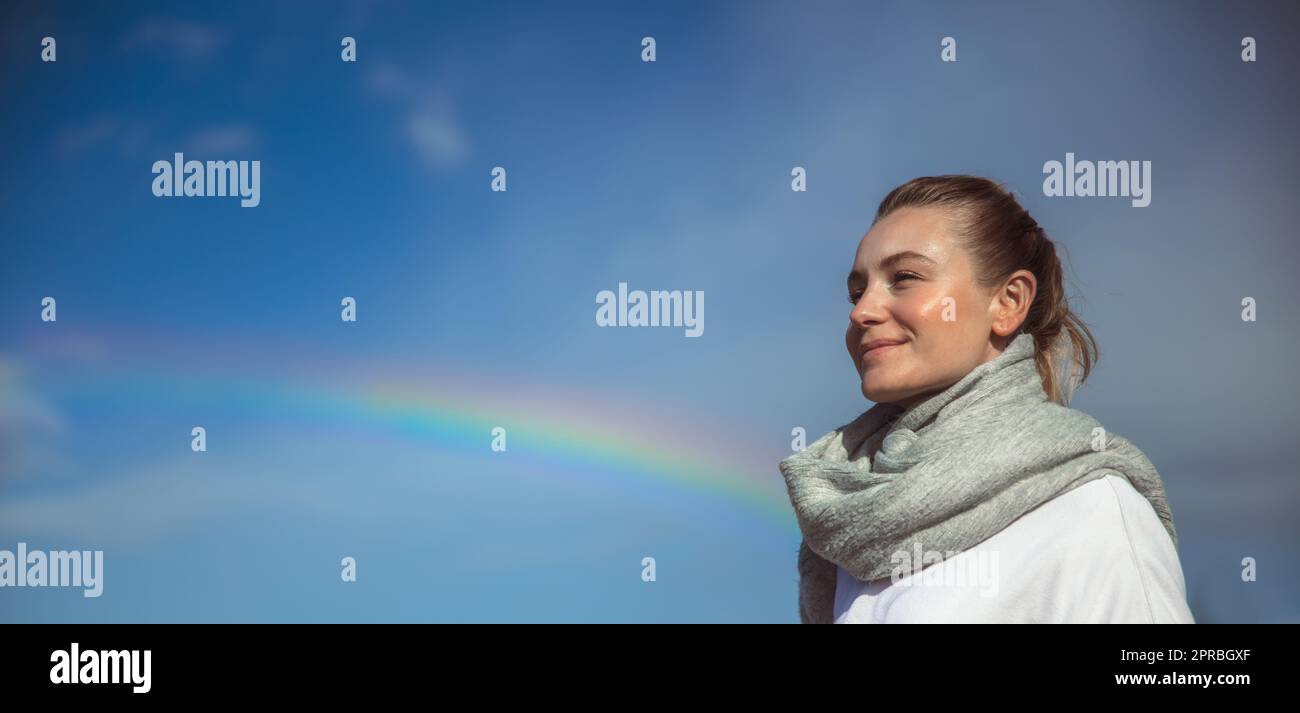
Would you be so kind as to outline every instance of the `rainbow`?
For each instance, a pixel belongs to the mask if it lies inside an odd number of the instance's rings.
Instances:
[[[177,348],[152,336],[116,332],[106,336],[44,337],[31,341],[23,353],[40,356],[40,373],[53,377],[40,383],[40,393],[83,408],[119,410],[144,404],[192,401],[298,427],[332,426],[416,439],[477,454],[487,449],[494,426],[506,427],[509,448],[558,466],[581,465],[603,477],[630,478],[629,485],[659,483],[741,504],[775,525],[798,531],[776,464],[782,454],[747,461],[733,455],[762,452],[741,437],[698,422],[688,423],[661,408],[610,403],[608,399],[572,388],[558,389],[530,383],[502,386],[501,379],[467,372],[452,366],[381,363],[332,363],[263,345],[258,349],[241,342],[239,353]],[[710,442],[725,444],[715,451],[702,447],[700,433],[710,433]]]

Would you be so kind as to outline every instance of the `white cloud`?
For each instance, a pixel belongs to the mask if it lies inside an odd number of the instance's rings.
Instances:
[[[24,371],[17,361],[0,355],[0,483],[20,477],[43,465],[48,465],[47,437],[61,433],[64,428],[64,420],[54,405],[30,390],[23,382]]]
[[[455,116],[449,94],[436,86],[418,79],[389,63],[379,61],[366,75],[365,82],[370,92],[400,107],[402,135],[425,165],[434,168],[448,167],[458,163],[470,152],[468,139]]]
[[[210,127],[193,134],[182,143],[185,151],[197,154],[216,155],[226,155],[246,150],[252,147],[257,141],[257,134],[251,127],[240,125]]]
[[[225,40],[224,33],[214,27],[180,19],[152,17],[144,19],[125,37],[124,47],[128,49],[148,48],[187,61],[198,61],[212,58]]]
[[[180,139],[174,133],[169,137],[155,130],[146,119],[135,117],[120,117],[103,115],[86,120],[71,122],[60,130],[54,139],[53,148],[57,157],[66,159],[103,147],[119,151],[122,155],[134,158],[147,157],[158,158],[154,154],[170,156],[171,152],[179,150],[187,153],[226,156],[251,149],[259,143],[260,136],[254,128],[241,124],[215,125],[199,129]]]
[[[376,94],[386,99],[410,101],[419,99],[420,90],[416,82],[408,75],[396,67],[386,62],[379,62],[374,65],[366,75],[365,82],[367,87]]]
[[[61,156],[70,156],[99,145],[111,139],[118,130],[119,126],[117,120],[110,116],[103,115],[80,122],[75,122],[64,127],[60,132],[55,142],[56,152]]]
[[[199,523],[202,519],[228,512],[233,508],[270,504],[284,506],[314,502],[313,492],[305,485],[289,485],[266,478],[234,477],[215,468],[199,465],[191,458],[152,466],[133,475],[97,482],[75,489],[8,497],[0,501],[0,530],[26,537],[64,538],[102,545],[147,541]]]
[[[425,109],[409,114],[406,119],[406,134],[421,158],[428,164],[435,167],[456,163],[464,157],[467,148],[465,138],[454,121],[444,113],[436,110]]]

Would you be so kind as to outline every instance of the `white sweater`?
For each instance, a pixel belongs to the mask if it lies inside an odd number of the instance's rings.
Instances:
[[[1107,474],[1052,499],[1030,511],[976,547],[915,571],[909,564],[896,583],[888,577],[866,583],[839,568],[834,607],[835,623],[1195,623],[1188,607],[1182,570],[1173,544],[1149,502],[1121,476]]]

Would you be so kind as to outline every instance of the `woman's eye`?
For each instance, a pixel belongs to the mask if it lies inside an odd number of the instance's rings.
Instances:
[[[904,272],[895,273],[894,280],[895,284],[902,281],[910,279],[920,279],[920,277],[912,273]],[[850,292],[847,298],[850,304],[855,304],[861,297],[864,292],[860,290],[858,291]]]

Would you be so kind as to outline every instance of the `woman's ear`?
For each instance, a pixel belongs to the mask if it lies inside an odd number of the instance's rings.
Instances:
[[[1024,324],[1034,300],[1037,285],[1035,276],[1029,270],[1021,269],[1013,273],[995,295],[993,330],[997,335],[1005,337],[1011,335]]]

